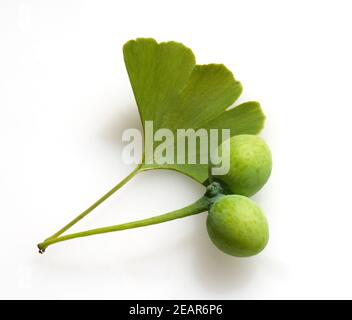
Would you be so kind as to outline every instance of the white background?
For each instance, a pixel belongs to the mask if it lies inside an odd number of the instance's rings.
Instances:
[[[350,1],[113,1],[0,1],[0,272],[0,298],[93,298],[122,299],[135,298],[198,299],[352,298],[352,278],[351,141],[352,9]],[[140,128],[139,117],[124,65],[121,49],[124,42],[137,37],[155,37],[158,41],[173,40],[182,42],[193,49],[199,63],[221,62],[225,64],[243,84],[244,91],[240,101],[259,100],[268,118],[262,134],[272,149],[274,165],[270,182],[254,198],[266,212],[271,227],[271,240],[265,251],[253,258],[239,259],[224,255],[211,244],[205,228],[205,214],[146,228],[70,241],[49,248],[45,255],[38,255],[36,244],[55,231],[107,191],[134,168],[122,162],[121,132],[128,127]],[[159,214],[188,204],[203,194],[203,187],[186,177],[170,171],[142,173],[72,230],[81,230]]]

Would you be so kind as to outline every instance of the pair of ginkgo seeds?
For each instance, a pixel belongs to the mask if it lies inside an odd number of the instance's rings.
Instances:
[[[233,256],[246,257],[254,255],[263,250],[267,243],[269,238],[269,231],[267,221],[262,211],[258,205],[248,197],[254,194],[262,188],[267,181],[270,175],[272,166],[272,159],[270,150],[264,140],[255,135],[239,135],[231,138],[230,143],[226,145],[226,148],[230,148],[229,152],[230,156],[230,171],[226,174],[213,177],[227,192],[224,194],[220,194],[210,207],[207,219],[207,230],[210,237],[214,244],[222,251]],[[220,149],[225,147],[224,143]]]

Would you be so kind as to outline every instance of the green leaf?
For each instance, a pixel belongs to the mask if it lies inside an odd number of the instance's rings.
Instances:
[[[140,38],[135,40],[128,41],[123,48],[125,63],[144,128],[145,121],[153,121],[154,131],[164,127],[175,133],[177,129],[187,129],[192,128],[196,130],[200,128],[211,129],[230,129],[231,135],[244,134],[257,134],[263,127],[264,117],[258,102],[246,102],[234,108],[229,109],[242,93],[242,85],[234,79],[233,74],[223,64],[196,65],[195,58],[191,50],[182,44],[173,41],[169,42],[158,43],[153,39]],[[161,165],[156,162],[152,164],[143,164],[143,169],[172,169],[187,175],[202,183],[208,178],[208,166],[203,164],[167,164]],[[158,145],[154,144],[152,152]],[[146,144],[144,153],[148,152]],[[199,149],[194,151],[199,154]]]

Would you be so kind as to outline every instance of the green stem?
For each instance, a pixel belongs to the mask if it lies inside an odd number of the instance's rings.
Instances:
[[[141,166],[140,164],[139,166],[121,181],[109,191],[93,204],[74,219],[62,228],[57,232],[47,239],[45,241],[53,239],[58,237],[78,222],[86,216],[103,202],[116,192],[118,190],[130,180],[138,173],[142,171]]]
[[[197,214],[203,212],[207,210],[210,204],[210,199],[204,196],[194,203],[181,209],[157,216],[145,219],[117,225],[94,229],[76,233],[69,234],[61,237],[53,238],[48,239],[38,245],[39,251],[41,253],[43,253],[47,247],[53,244],[60,242],[83,237],[100,234],[124,230],[130,229],[157,224],[184,217]]]

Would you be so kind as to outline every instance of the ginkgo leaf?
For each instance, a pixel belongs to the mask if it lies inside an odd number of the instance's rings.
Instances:
[[[158,43],[153,39],[140,38],[135,40],[128,41],[124,46],[123,50],[125,63],[139,111],[143,127],[145,126],[145,121],[152,121],[154,131],[163,128],[170,129],[174,134],[177,129],[230,129],[231,135],[244,134],[256,134],[262,129],[265,118],[259,104],[255,102],[246,102],[234,108],[229,109],[242,93],[242,85],[234,79],[233,74],[222,64],[197,65],[192,51],[181,43],[173,42]],[[208,178],[208,166],[204,164],[160,164],[154,157],[154,163],[143,163],[143,169],[172,169],[187,175],[202,183]],[[148,145],[144,144],[144,155],[147,151]],[[149,151],[154,152],[157,144]],[[200,153],[197,148],[194,153]]]

